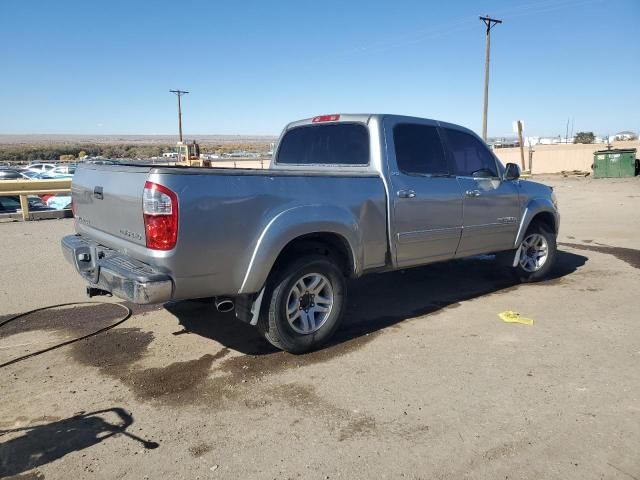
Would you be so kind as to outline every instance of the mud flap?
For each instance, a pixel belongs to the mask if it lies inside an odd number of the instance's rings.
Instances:
[[[248,295],[242,295],[236,298],[236,305],[235,312],[238,319],[253,326],[257,325],[261,306],[265,290],[264,286],[263,288],[258,294]]]
[[[520,260],[520,257],[522,248],[520,245],[515,251],[515,253],[512,264],[511,266],[515,268],[516,267],[517,267]]]

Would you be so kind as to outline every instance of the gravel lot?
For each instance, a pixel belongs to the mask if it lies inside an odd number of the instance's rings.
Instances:
[[[134,316],[113,330],[0,369],[0,475],[25,479],[118,478],[150,479],[327,478],[640,479],[640,178],[600,180],[556,177],[542,179],[556,187],[562,214],[559,261],[552,279],[537,285],[517,285],[502,275],[489,259],[473,259],[363,278],[352,286],[348,315],[333,346],[301,357],[274,351],[249,327],[215,311],[210,303],[181,302],[154,308],[134,308]],[[0,322],[11,315],[47,305],[84,300],[84,284],[60,255],[59,238],[74,228],[71,219],[0,224]],[[115,300],[100,299],[108,304],[68,307],[31,314],[0,328],[0,363],[107,326],[123,313]],[[503,323],[496,314],[513,309],[534,320],[533,326]]]

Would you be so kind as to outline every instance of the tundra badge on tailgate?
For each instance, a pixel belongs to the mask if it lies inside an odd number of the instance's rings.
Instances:
[[[143,238],[141,234],[125,229],[120,229],[119,231],[123,236],[134,239],[138,240],[142,240]]]

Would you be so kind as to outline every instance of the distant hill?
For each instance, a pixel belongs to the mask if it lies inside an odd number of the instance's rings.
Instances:
[[[164,153],[175,151],[177,139],[175,135],[57,135],[49,134],[15,135],[0,134],[0,161],[22,163],[40,160],[57,160],[62,156],[76,158],[86,155],[110,158],[150,158],[160,156]],[[220,154],[242,151],[264,154],[270,150],[270,144],[277,139],[273,136],[215,135],[186,136],[185,141],[196,140],[200,145],[200,152]]]
[[[112,145],[124,144],[131,145],[176,145],[177,135],[88,135],[66,134],[0,134],[0,145],[27,146],[60,145],[80,145],[84,144],[99,145],[107,144]],[[190,135],[185,137],[186,141],[196,140],[199,144],[268,144],[277,140],[277,136],[266,136],[256,135],[252,136],[242,135]]]

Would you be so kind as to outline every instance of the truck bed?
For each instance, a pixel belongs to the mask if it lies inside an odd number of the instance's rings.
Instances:
[[[360,270],[385,266],[387,246],[386,194],[382,179],[375,173],[345,169],[319,170],[267,170],[126,165],[88,165],[77,168],[72,187],[75,203],[76,229],[78,233],[106,246],[152,266],[158,271],[172,274],[175,287],[173,298],[177,299],[252,292],[258,287],[247,283],[247,269],[260,259],[255,258],[256,247],[264,240],[276,218],[279,230],[288,228],[304,235],[305,224],[314,224],[316,228],[332,230],[338,222],[350,230],[344,234],[356,237],[361,250],[354,253]],[[174,191],[179,198],[178,240],[174,249],[167,251],[150,250],[146,247],[142,203],[142,194],[146,180],[160,184]]]

